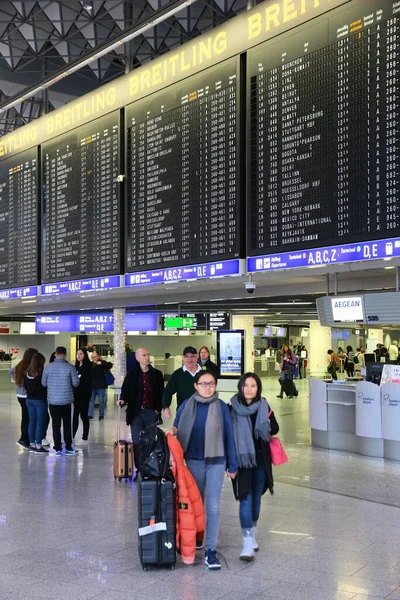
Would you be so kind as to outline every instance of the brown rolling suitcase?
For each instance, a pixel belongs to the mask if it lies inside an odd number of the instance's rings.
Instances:
[[[118,406],[117,417],[117,435],[116,440],[114,443],[114,455],[113,466],[114,478],[119,480],[126,479],[132,480],[134,464],[133,457],[133,446],[132,442],[120,439],[121,406]]]

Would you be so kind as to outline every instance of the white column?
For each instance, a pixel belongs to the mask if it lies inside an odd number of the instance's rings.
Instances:
[[[233,315],[231,325],[233,329],[242,329],[245,331],[244,348],[244,366],[245,372],[254,372],[254,317],[250,316],[237,315]]]
[[[120,390],[126,374],[126,360],[125,337],[125,309],[122,308],[118,308],[113,310],[114,320],[114,353],[113,372],[115,379],[115,389]]]
[[[326,373],[328,362],[328,357],[327,350],[332,349],[332,343],[331,328],[322,326],[318,321],[310,321],[308,365],[307,369],[310,376],[321,377]]]
[[[384,333],[382,329],[374,329],[368,328],[368,337],[366,343],[367,348],[367,352],[370,353],[374,351],[375,350],[378,343],[383,344],[384,344]]]

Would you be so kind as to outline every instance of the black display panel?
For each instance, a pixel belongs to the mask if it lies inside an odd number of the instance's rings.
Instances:
[[[120,213],[117,177],[119,172],[119,113],[115,112],[61,136],[42,146],[43,181],[43,227],[42,282],[49,282],[76,278],[116,274],[120,273],[120,253],[119,249],[120,229]]]
[[[127,212],[127,268],[130,272],[156,268],[235,258],[239,256],[240,246],[239,223],[239,162],[238,158],[239,132],[239,61],[235,58],[187,79],[127,107],[128,144],[127,163],[128,187]]]
[[[38,284],[38,217],[37,194],[37,149],[33,148],[0,162],[0,288],[6,288]]]
[[[249,52],[249,99],[250,103],[249,144],[250,151],[249,170],[248,255],[255,255],[380,239],[400,235],[400,93],[400,19],[397,4],[387,0],[361,0],[329,12],[328,18],[319,18]]]

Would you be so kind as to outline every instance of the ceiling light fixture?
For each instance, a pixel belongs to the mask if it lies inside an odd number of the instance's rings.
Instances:
[[[198,0],[175,0],[170,8],[166,7],[163,9],[156,11],[152,18],[147,18],[135,25],[126,29],[117,39],[114,38],[99,45],[97,51],[92,54],[88,57],[84,56],[71,63],[66,67],[45,79],[38,85],[33,85],[10,99],[5,100],[2,106],[0,103],[0,114],[12,108],[21,102],[30,98],[42,90],[50,87],[62,79],[81,69],[96,60],[109,53],[135,38],[197,1]]]

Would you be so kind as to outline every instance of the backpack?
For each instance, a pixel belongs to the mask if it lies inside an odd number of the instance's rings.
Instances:
[[[173,480],[173,476],[170,467],[170,455],[165,433],[158,427],[152,424],[141,431],[139,441],[139,461],[141,477],[146,479],[169,480]]]
[[[359,364],[359,361],[358,354],[356,354],[353,359],[354,364]]]

